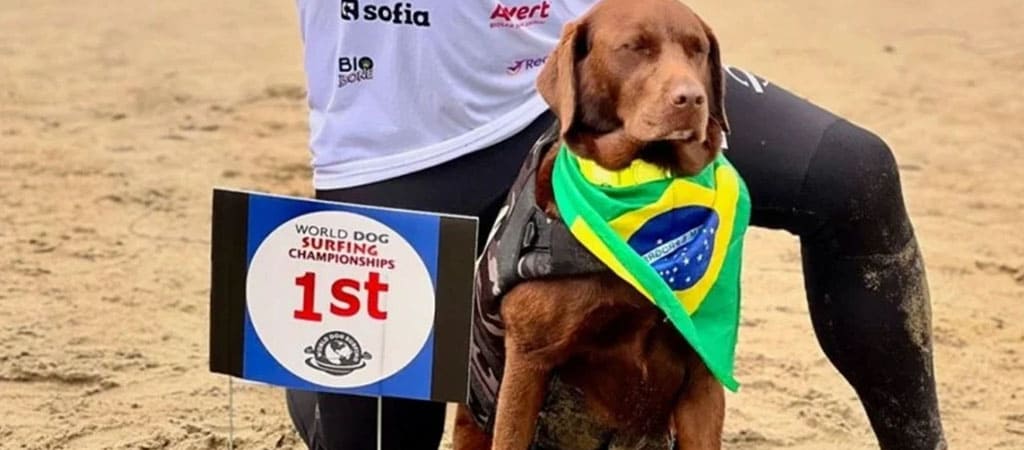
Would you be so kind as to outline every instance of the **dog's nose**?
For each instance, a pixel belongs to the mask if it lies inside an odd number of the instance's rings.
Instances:
[[[672,90],[671,99],[674,106],[684,108],[699,106],[703,104],[705,100],[705,96],[703,90],[695,83],[684,83],[679,85]]]

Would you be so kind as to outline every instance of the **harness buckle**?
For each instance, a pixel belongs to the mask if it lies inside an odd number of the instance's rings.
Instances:
[[[537,235],[536,224],[532,220],[526,222],[521,245],[521,248],[533,248]]]

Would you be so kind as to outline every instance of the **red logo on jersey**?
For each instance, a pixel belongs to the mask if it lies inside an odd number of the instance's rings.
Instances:
[[[490,18],[491,22],[490,24],[491,28],[521,28],[539,24],[545,23],[550,16],[551,2],[546,0],[536,3],[517,6],[506,6],[499,3],[492,12]]]

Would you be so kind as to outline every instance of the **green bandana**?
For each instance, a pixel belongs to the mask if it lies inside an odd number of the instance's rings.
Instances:
[[[563,144],[559,150],[553,172],[553,189],[559,211],[574,237],[615,273],[656,304],[701,357],[711,372],[724,386],[733,391],[739,387],[733,373],[740,303],[740,276],[743,238],[750,216],[750,199],[744,182],[724,156],[720,155],[700,173],[692,177],[678,178],[646,162],[637,161],[623,171],[607,171],[590,160],[578,158]]]

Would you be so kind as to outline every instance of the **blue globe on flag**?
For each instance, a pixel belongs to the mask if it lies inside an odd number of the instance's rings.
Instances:
[[[696,284],[708,269],[715,242],[714,235],[718,227],[719,221],[717,213],[710,208],[698,206],[689,206],[671,210],[654,217],[647,222],[629,238],[627,243],[649,264],[674,291],[686,290]]]

